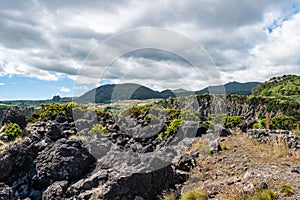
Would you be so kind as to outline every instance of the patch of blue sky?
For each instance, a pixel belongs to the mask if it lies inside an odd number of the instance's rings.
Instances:
[[[32,100],[51,99],[55,95],[59,95],[63,97],[66,96],[73,96],[74,81],[66,77],[61,79],[57,81],[47,81],[41,80],[34,78],[33,78],[14,75],[10,76],[0,76],[0,83],[2,83],[0,86],[0,100]],[[61,89],[64,88],[64,90]]]
[[[298,2],[295,2],[290,5],[290,6],[283,8],[281,13],[282,13],[278,18],[273,20],[272,24],[271,24],[266,27],[263,29],[268,31],[268,33],[272,33],[274,29],[279,28],[281,28],[283,23],[286,21],[290,20],[292,17],[300,12],[300,6]]]

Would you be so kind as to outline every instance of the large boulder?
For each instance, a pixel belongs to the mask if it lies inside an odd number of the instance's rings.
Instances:
[[[37,157],[38,153],[38,148],[34,142],[29,138],[27,138],[21,143],[15,143],[9,146],[5,152],[1,154],[0,155],[0,181],[2,181],[6,180],[6,182],[10,182],[14,180],[21,172],[29,168],[35,158]]]
[[[35,179],[37,185],[39,182],[46,185],[54,181],[61,181],[65,180],[69,181],[73,181],[77,180],[91,169],[96,160],[88,151],[87,149],[83,147],[82,142],[75,140],[69,140],[62,138],[53,144],[46,147],[38,156],[35,161],[37,173],[37,177]]]
[[[25,115],[24,115],[21,113],[15,108],[9,108],[3,116],[2,121],[2,125],[11,123],[15,123],[17,124],[23,129],[25,128],[27,124]]]

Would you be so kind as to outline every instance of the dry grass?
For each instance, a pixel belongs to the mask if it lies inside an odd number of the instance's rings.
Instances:
[[[208,200],[208,196],[206,192],[201,188],[195,188],[188,191],[185,191],[182,195],[180,199],[181,200]]]
[[[243,190],[239,190],[238,188],[234,187],[232,188],[227,188],[224,193],[220,194],[220,199],[225,200],[246,200],[248,198],[248,194]]]
[[[72,135],[68,137],[70,138],[68,139],[75,139],[82,140],[82,141],[86,139],[84,136],[76,135]]]
[[[222,149],[229,149],[212,155],[205,154],[196,159],[197,167],[192,170],[191,177],[192,183],[196,184],[200,188],[207,189],[212,185],[216,185],[221,188],[220,193],[213,199],[224,200],[246,200],[258,198],[262,196],[272,196],[271,192],[265,191],[263,193],[259,193],[261,184],[263,182],[267,184],[269,189],[272,189],[277,192],[281,198],[283,194],[278,187],[284,180],[285,183],[289,175],[287,174],[280,174],[282,173],[290,171],[289,166],[298,166],[300,162],[300,154],[289,149],[282,143],[276,143],[271,145],[267,144],[262,144],[244,134],[234,133],[233,135],[226,138],[221,143]],[[201,138],[193,144],[190,150],[190,152],[205,150],[205,146],[209,141],[203,138]],[[297,174],[294,174],[293,179],[286,182],[293,187],[296,188]],[[248,170],[250,175],[244,178],[246,173]]]
[[[164,194],[163,192],[163,197],[159,199],[162,200],[176,200],[177,198],[175,193],[173,192],[165,192]]]

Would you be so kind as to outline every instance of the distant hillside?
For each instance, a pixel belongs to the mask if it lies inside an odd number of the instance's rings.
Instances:
[[[246,95],[250,95],[253,88],[257,86],[260,83],[258,82],[249,82],[243,83],[235,82],[231,82],[224,85],[225,91],[228,94],[235,94]],[[195,92],[197,93],[195,94],[213,93],[223,93],[223,86],[211,86]]]
[[[198,91],[190,91],[182,89],[172,90],[165,90],[161,92],[153,90],[144,86],[136,84],[130,83],[124,84],[115,84],[103,85],[97,88],[91,90],[76,99],[77,103],[87,103],[91,102],[100,103],[109,103],[123,100],[127,100],[134,99],[138,100],[157,99],[155,98],[165,99],[169,97],[182,96],[186,96],[194,94],[215,93],[223,93],[223,86],[214,86]],[[235,82],[231,82],[224,85],[227,94],[240,94],[247,95],[251,94],[251,89],[258,84],[257,82],[241,83]]]
[[[125,84],[113,84],[103,85],[97,88],[91,90],[76,99],[77,102],[82,103],[87,103],[91,102],[100,103],[110,103],[114,101],[124,100],[135,99],[140,100],[144,100],[156,98],[162,98],[161,93],[148,88],[141,85],[131,83],[127,83]]]
[[[292,75],[283,75],[285,76],[275,77],[271,78],[270,80],[260,84],[255,87],[252,91],[253,95],[260,96],[285,96],[300,95],[300,76]]]

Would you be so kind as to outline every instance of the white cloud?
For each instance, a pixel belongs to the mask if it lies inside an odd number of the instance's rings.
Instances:
[[[0,83],[0,86],[4,86],[6,84],[4,83]]]
[[[60,92],[67,93],[71,91],[70,88],[63,87],[59,90],[62,91]]]
[[[243,81],[262,81],[271,76],[289,73],[299,73],[300,64],[299,59],[300,46],[299,31],[300,22],[297,4],[298,0],[267,0],[262,3],[258,0],[249,1],[231,0],[197,1],[198,0],[187,1],[155,0],[150,2],[140,1],[111,1],[107,0],[99,1],[78,1],[69,3],[68,1],[36,1],[17,3],[13,1],[0,1],[0,24],[2,28],[0,34],[0,76],[9,76],[16,75],[37,78],[42,80],[57,81],[66,76],[73,80],[79,80],[85,83],[94,83],[98,80],[100,75],[96,73],[89,75],[97,67],[104,67],[97,62],[92,63],[85,62],[85,58],[98,44],[123,31],[143,27],[160,27],[173,30],[186,35],[202,45],[217,65],[224,82],[236,80]],[[144,63],[137,59],[128,60],[120,59],[116,62],[116,66],[107,75],[111,74],[112,83],[119,80],[134,81],[148,80],[149,84],[152,82],[166,80],[164,84],[169,86],[178,87],[178,77],[166,70],[176,66],[188,80],[193,80],[193,84],[187,86],[200,88],[206,84],[204,79],[199,80],[180,60],[169,61],[168,58],[158,58],[158,54],[143,59],[153,63],[153,70],[147,70],[148,77],[142,77],[136,73],[130,72],[130,66],[135,65],[141,69],[145,67]],[[75,78],[82,63],[87,64],[87,72],[83,72],[84,78]],[[136,44],[151,36],[147,34],[143,37],[131,37],[132,44]],[[158,65],[164,69],[159,73],[153,74],[154,69],[158,70]],[[173,45],[180,45],[176,39]],[[273,30],[270,34],[267,29]],[[124,79],[117,75],[122,75]],[[161,40],[157,42],[165,42]]]

